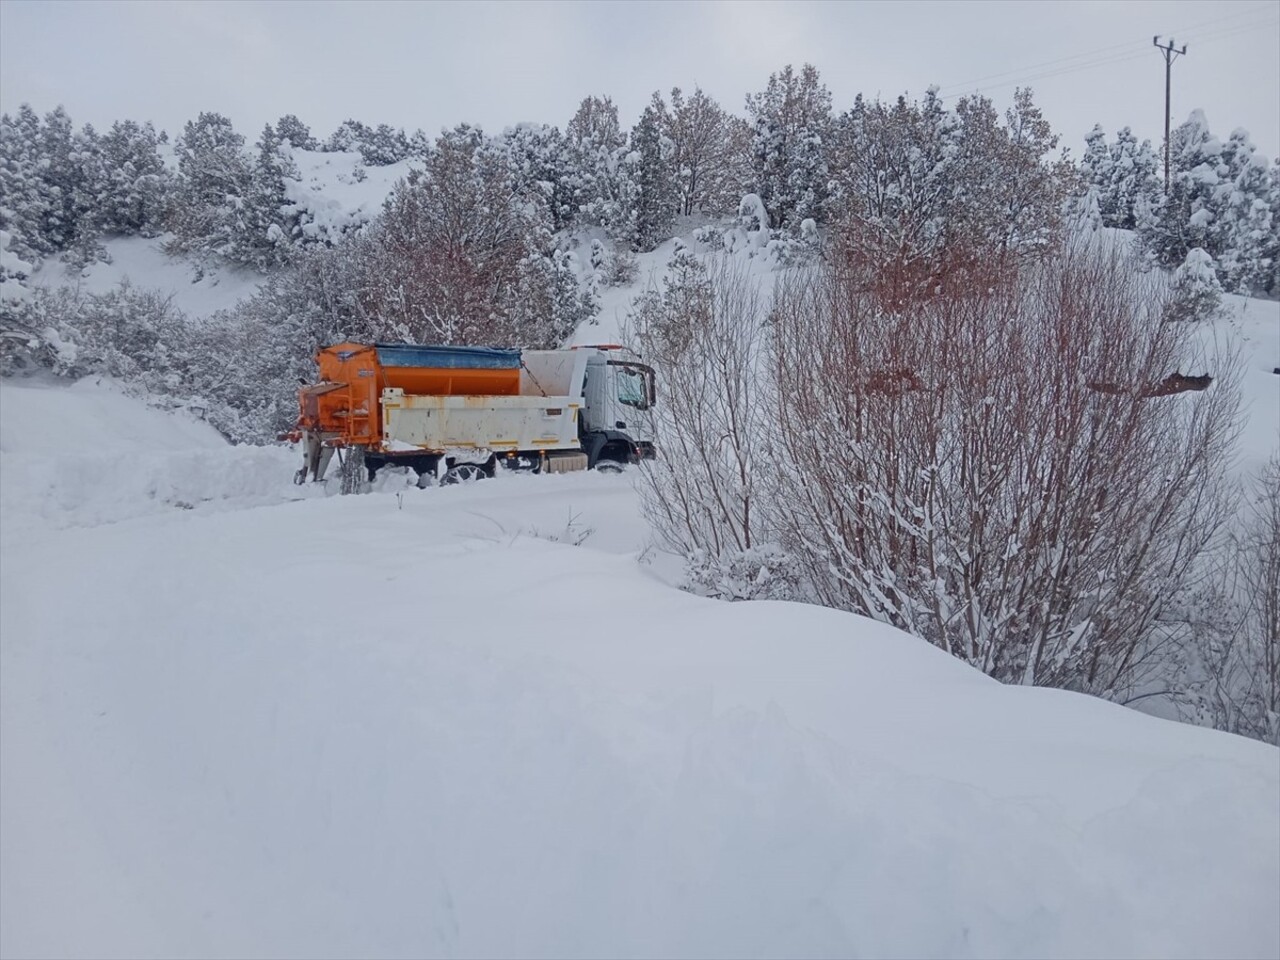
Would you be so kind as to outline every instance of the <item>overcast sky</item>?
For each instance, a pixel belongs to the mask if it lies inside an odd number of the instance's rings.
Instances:
[[[1163,134],[1164,65],[1151,36],[1170,36],[1190,49],[1173,69],[1173,123],[1200,106],[1218,134],[1242,125],[1270,158],[1280,152],[1280,0],[1074,0],[1070,2],[673,2],[541,3],[284,2],[0,0],[0,108],[9,113],[27,101],[42,113],[62,103],[76,122],[104,127],[117,118],[149,119],[174,134],[200,110],[222,111],[251,142],[266,121],[294,112],[322,138],[347,117],[432,132],[466,120],[493,131],[527,119],[563,126],[584,94],[611,94],[630,125],[653,90],[700,86],[734,111],[783,64],[816,64],[841,110],[858,94],[917,95],[934,83],[947,95],[979,90],[1004,105],[1017,82],[1031,86],[1052,125],[1077,157],[1092,123],[1101,122],[1110,134],[1126,123],[1158,144]]]

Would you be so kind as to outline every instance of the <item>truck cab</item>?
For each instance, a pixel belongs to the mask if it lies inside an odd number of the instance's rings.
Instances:
[[[656,401],[654,370],[617,345],[590,345],[573,349],[588,350],[583,379],[583,407],[579,421],[583,449],[588,457],[588,468],[608,469],[611,464],[623,465],[654,457],[654,436],[651,411]]]

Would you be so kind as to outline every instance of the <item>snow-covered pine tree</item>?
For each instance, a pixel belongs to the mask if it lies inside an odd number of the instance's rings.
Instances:
[[[288,141],[294,149],[307,150],[317,150],[319,146],[316,140],[312,135],[309,126],[305,124],[294,114],[287,114],[278,120],[275,127],[275,134],[281,141]]]
[[[236,132],[230,120],[218,113],[202,112],[197,120],[188,122],[175,145],[179,173],[173,196],[169,226],[175,236],[171,245],[174,250],[205,256],[235,258],[248,229],[246,218],[246,201],[252,185],[252,166],[244,151],[244,138]]]
[[[172,178],[159,155],[157,134],[151,123],[139,124],[130,120],[116,121],[100,140],[105,170],[105,190],[102,197],[100,215],[103,232],[109,234],[154,236],[160,231]]]
[[[571,225],[576,212],[568,147],[560,131],[552,125],[522,123],[504,130],[500,138],[519,189],[538,192],[544,197],[552,218],[552,230],[559,231]]]
[[[1136,212],[1140,197],[1151,203],[1161,192],[1159,173],[1160,159],[1148,139],[1139,144],[1131,129],[1126,125],[1118,131],[1115,143],[1111,147],[1111,180],[1104,193],[1104,225],[1134,230],[1136,223]]]
[[[1264,246],[1264,257],[1269,262],[1260,291],[1273,298],[1280,298],[1280,157],[1276,157],[1269,170],[1268,203],[1272,226],[1272,231]]]
[[[764,91],[747,97],[746,105],[753,122],[752,150],[756,192],[764,202],[773,227],[798,231],[804,219],[825,222],[828,174],[823,148],[832,125],[830,92],[821,82],[817,68],[805,63],[798,75],[789,64],[779,73],[772,74]]]
[[[1246,131],[1238,128],[1225,142],[1212,135],[1203,111],[1197,110],[1171,134],[1171,178],[1160,204],[1152,204],[1137,225],[1140,238],[1150,256],[1166,267],[1183,266],[1192,250],[1202,249],[1214,264],[1219,280],[1227,291],[1269,290],[1275,285],[1268,271],[1272,269],[1275,225],[1265,158],[1259,156]]]
[[[1086,147],[1080,163],[1085,186],[1096,188],[1098,210],[1105,226],[1116,226],[1119,216],[1116,207],[1116,199],[1111,191],[1114,180],[1114,160],[1112,150],[1108,148],[1105,132],[1100,124],[1095,124],[1085,138]]]
[[[619,124],[616,106],[609,97],[589,96],[583,100],[566,128],[569,168],[569,179],[576,208],[575,218],[582,222],[599,224],[616,237],[628,236],[632,231],[628,220],[632,210],[628,196],[632,183],[629,178],[619,174],[619,166],[628,160],[627,139]]]
[[[288,262],[300,237],[299,216],[296,206],[289,201],[285,180],[298,180],[298,173],[290,154],[291,148],[282,141],[273,127],[267,123],[256,146],[257,154],[244,207],[244,230],[228,258],[264,270]]]
[[[1183,264],[1174,272],[1172,294],[1166,315],[1169,320],[1204,320],[1212,316],[1219,307],[1223,290],[1217,278],[1217,269],[1212,257],[1201,248],[1194,248],[1188,252]]]
[[[624,237],[639,251],[649,251],[671,236],[678,201],[674,163],[675,145],[666,132],[671,127],[671,116],[661,95],[655,92],[631,134],[631,152],[623,170],[631,179],[632,212],[628,219],[632,234]]]
[[[38,135],[36,153],[41,218],[38,229],[47,252],[68,251],[83,262],[99,255],[97,215],[98,199],[103,189],[103,172],[97,136],[90,126],[77,133],[67,112],[60,106],[45,116]]]
[[[410,155],[411,147],[403,129],[396,129],[386,124],[380,124],[370,134],[368,140],[359,146],[364,162],[370,166],[386,166],[402,161]]]
[[[358,151],[362,145],[370,140],[372,132],[366,125],[353,119],[344,120],[325,143],[323,149],[328,152],[351,152]]]
[[[1228,290],[1249,294],[1267,291],[1274,268],[1271,249],[1275,244],[1275,235],[1280,226],[1273,220],[1269,194],[1272,186],[1266,158],[1255,150],[1251,150],[1237,175],[1224,189],[1218,220],[1220,249],[1218,273],[1224,287]]]
[[[55,251],[43,231],[47,198],[42,189],[40,170],[40,119],[29,105],[22,104],[16,116],[0,115],[0,228],[9,234],[9,248],[13,256],[35,265],[42,256]]]

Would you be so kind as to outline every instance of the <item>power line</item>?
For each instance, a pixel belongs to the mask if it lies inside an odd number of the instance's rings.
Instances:
[[[1145,41],[1140,48],[1132,52],[1113,53],[1083,62],[1038,73],[1024,74],[1003,82],[958,91],[940,97],[943,101],[1050,78],[1084,70],[1135,60],[1146,55]],[[1280,22],[1273,17],[1254,22],[1244,23],[1192,35],[1188,38],[1198,43],[1210,41]]]
[[[1130,41],[1034,64],[1027,65],[969,80],[940,86],[939,91],[971,86],[985,81],[1036,70],[1079,59],[1092,57],[1117,51],[1137,48],[1145,51],[1146,39]],[[1185,36],[1204,27],[1220,27],[1229,21],[1262,13],[1270,13],[1275,4],[1269,2],[1225,16],[1182,27],[1173,32]]]

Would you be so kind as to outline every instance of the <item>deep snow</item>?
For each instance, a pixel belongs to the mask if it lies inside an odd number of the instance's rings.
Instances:
[[[473,486],[416,490],[390,476],[369,497],[297,496],[284,450],[247,459],[201,423],[148,409],[98,383],[70,389],[2,384],[0,397],[0,954],[7,956],[656,956],[1275,956],[1280,949],[1280,750],[1238,737],[1155,719],[1078,694],[1000,686],[936,650],[882,625],[839,612],[784,603],[723,604],[672,590],[646,561],[644,529],[626,476],[510,477]],[[215,502],[179,506],[154,491],[194,489],[219,460],[243,483]],[[103,465],[145,456],[147,485]],[[92,478],[69,491],[64,473]]]

